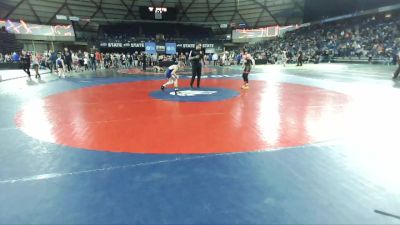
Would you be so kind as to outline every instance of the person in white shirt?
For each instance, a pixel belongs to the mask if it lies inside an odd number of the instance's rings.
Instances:
[[[227,57],[225,52],[224,52],[221,58],[222,62],[223,63],[221,63],[224,67],[226,62]]]
[[[214,66],[218,65],[217,64],[218,59],[218,55],[219,54],[215,53],[212,55],[212,59],[214,63]]]
[[[287,62],[287,52],[286,51],[282,51],[282,56],[281,54],[283,66],[285,67]]]
[[[39,73],[39,68],[40,58],[38,54],[36,52],[32,57],[32,64],[35,71],[35,78],[40,79],[41,79],[41,77]]]
[[[88,56],[85,56],[84,60],[84,64],[85,70],[89,70],[89,66],[87,65],[89,65],[89,61]]]

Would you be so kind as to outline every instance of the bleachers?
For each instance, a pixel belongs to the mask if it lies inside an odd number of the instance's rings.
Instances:
[[[19,52],[23,49],[23,45],[17,41],[15,36],[16,35],[5,32],[0,32],[0,53],[4,54],[9,53],[15,52]]]
[[[400,12],[396,11],[387,17],[385,14],[369,15],[335,22],[316,24],[304,27],[288,32],[281,36],[262,42],[253,45],[245,46],[252,52],[265,52],[268,58],[279,58],[284,50],[289,56],[289,58],[295,57],[302,50],[304,57],[313,58],[320,56],[322,60],[328,57],[333,58],[335,62],[356,63],[390,63],[396,60],[397,55],[400,51],[400,41],[399,37],[400,31]],[[373,60],[368,60],[370,56]]]
[[[112,25],[102,26],[100,30],[99,36],[102,41],[111,40],[115,42],[121,42],[133,40],[150,40],[156,38],[157,35],[162,34],[166,40],[200,40],[211,39],[214,37],[212,32],[210,28],[206,28],[192,25],[172,24],[146,23],[135,23],[133,24],[118,24]]]

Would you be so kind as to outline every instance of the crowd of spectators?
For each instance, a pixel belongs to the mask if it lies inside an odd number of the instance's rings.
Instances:
[[[122,43],[126,42],[145,41],[206,41],[211,39],[215,39],[212,32],[210,28],[192,25],[172,24],[167,24],[137,23],[135,24],[126,24],[110,26],[102,26],[98,35],[98,40],[101,42],[118,42]]]
[[[270,63],[276,63],[283,59],[296,62],[300,54],[303,60],[317,63],[324,60],[329,61],[335,58],[355,58],[368,60],[377,59],[382,59],[386,61],[396,63],[400,49],[400,15],[387,15],[378,17],[359,18],[304,27],[286,33],[282,36],[252,45],[245,46],[256,60],[264,60]],[[155,54],[147,54],[138,51],[127,53],[107,53],[96,51],[87,52],[83,51],[74,52],[66,48],[62,51],[38,53],[29,53],[33,63],[43,67],[47,67],[52,70],[58,70],[57,59],[62,59],[65,64],[65,72],[89,70],[95,70],[99,68],[121,68],[140,67],[144,64],[150,66],[157,66],[161,63],[167,61],[175,62],[180,61],[186,65],[190,64],[188,52],[182,52],[175,55]],[[204,62],[215,65],[225,65],[240,64],[241,58],[240,49],[235,51],[204,54]],[[102,39],[111,40],[115,42],[134,41],[137,39],[127,34],[110,34],[104,33]],[[20,62],[20,56],[18,52],[0,54],[0,63]]]
[[[354,19],[309,26],[285,33],[283,36],[249,46],[246,46],[259,58],[264,58],[272,63],[279,61],[284,51],[289,60],[294,59],[301,51],[304,55],[304,59],[316,62],[323,60],[329,61],[333,58],[352,58],[365,59],[370,61],[373,59],[382,59],[395,62],[395,58],[400,48],[400,16],[389,15],[378,17],[358,18]]]
[[[7,53],[3,55],[4,54],[0,53],[0,63],[6,63],[19,62],[20,60],[20,53],[16,52],[11,52],[13,53]]]
[[[200,38],[192,39],[184,37],[180,37],[164,35],[144,35],[140,36],[140,37],[128,34],[119,34],[107,33],[104,33],[100,34],[99,39],[95,41],[101,43],[103,42],[116,43],[141,42],[145,42],[149,41],[158,42],[186,42],[191,43],[196,42],[200,42],[200,43],[212,41],[213,43],[218,42],[222,42],[222,40],[219,40],[211,38]]]
[[[180,63],[184,66],[191,66],[189,58],[189,52],[180,52],[173,55],[159,54],[147,54],[143,51],[127,52],[102,52],[95,50],[90,52],[78,50],[77,52],[66,48],[60,51],[32,52],[15,53],[6,55],[4,62],[26,64],[25,61],[29,61],[30,68],[36,69],[49,69],[51,73],[55,73],[62,77],[67,76],[75,72],[81,72],[90,70],[95,71],[98,69],[120,69],[139,68],[143,70],[154,71],[158,72],[163,70],[170,65]],[[224,66],[232,65],[240,63],[240,58],[237,62],[235,52],[231,52],[213,53],[205,54],[202,61],[205,65]],[[0,61],[5,58],[0,53]],[[28,60],[22,61],[23,56]]]
[[[36,52],[28,51],[21,53],[16,52],[4,55],[0,54],[0,63],[16,63],[25,64],[22,61],[22,55],[28,59],[31,68],[45,69],[48,68],[52,73],[54,72],[59,74],[59,76],[64,76],[74,72],[81,72],[89,70],[106,69],[124,69],[137,67],[145,70],[150,69],[164,67],[167,65],[180,62],[184,65],[189,66],[190,64],[188,52],[181,52],[173,55],[159,54],[147,54],[143,51],[127,52],[123,53],[111,52],[101,52],[97,50],[89,51],[72,51],[66,47],[65,49],[57,51]],[[211,65],[211,54],[204,56],[204,62],[208,61]]]

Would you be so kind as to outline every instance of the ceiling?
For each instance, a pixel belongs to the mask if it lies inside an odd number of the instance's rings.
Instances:
[[[302,22],[304,11],[304,0],[161,0],[72,0],[0,0],[0,18],[5,19],[23,20],[35,23],[44,24],[61,24],[67,22],[57,20],[56,15],[78,16],[82,19],[74,25],[76,29],[88,31],[97,31],[99,25],[104,24],[110,24],[124,21],[129,22],[139,21],[139,6],[175,7],[178,9],[177,22],[209,25],[215,29],[219,29],[219,24],[244,23],[249,27],[263,27],[273,25],[277,25],[297,24]]]

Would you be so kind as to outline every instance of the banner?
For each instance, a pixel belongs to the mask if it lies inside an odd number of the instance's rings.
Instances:
[[[181,44],[177,44],[177,48],[194,49],[195,48],[195,44],[194,43],[192,44],[193,43],[189,44],[184,43],[186,44],[179,43]]]
[[[156,44],[155,42],[123,42],[125,43],[119,42],[101,42],[98,47],[105,48],[145,48],[147,53],[148,49],[147,48],[151,49],[150,55],[151,54],[153,54],[157,52],[166,52],[167,50],[172,52],[172,50],[175,49],[175,52],[179,49],[194,49],[196,45],[195,43],[165,43],[160,43]],[[220,45],[219,44],[209,43],[202,43],[202,48],[208,49],[209,48],[215,48]],[[169,48],[167,47],[172,48],[172,49],[167,49]],[[171,53],[171,54],[175,54],[176,53]]]
[[[274,37],[278,35],[279,33],[279,26],[271,26],[273,27],[269,27],[254,29],[237,29],[232,31],[232,38],[235,42],[235,40],[246,39],[259,38]]]
[[[176,43],[165,43],[166,50],[166,54],[171,55],[178,53],[176,51],[176,47],[177,47]]]
[[[145,52],[148,54],[153,54],[157,53],[156,48],[156,43],[154,42],[145,42]]]
[[[157,53],[165,54],[166,48],[167,47],[163,44],[158,44],[157,43],[156,48]]]
[[[143,42],[138,42],[140,43],[130,43],[130,47],[133,48],[144,48],[144,46],[145,46]]]
[[[123,43],[106,43],[106,46],[110,48],[122,48],[123,47]]]
[[[203,45],[202,43],[202,48],[214,48],[215,47],[214,44],[208,44],[204,43]]]
[[[7,32],[16,34],[29,35],[41,36],[60,37],[75,37],[74,29],[73,29],[72,25],[53,25],[55,26],[46,25],[34,24],[23,21],[25,20],[20,20],[19,22],[8,20],[0,20],[0,28],[4,26],[6,28]]]

